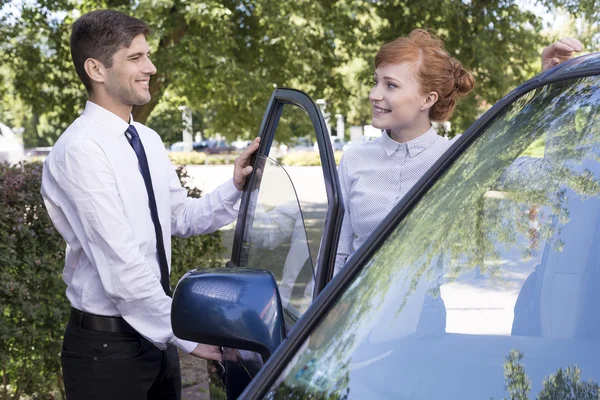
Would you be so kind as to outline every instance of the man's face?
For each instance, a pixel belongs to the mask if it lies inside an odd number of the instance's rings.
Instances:
[[[131,44],[128,48],[122,48],[113,55],[113,62],[112,67],[106,70],[107,74],[105,82],[105,88],[107,95],[117,103],[129,106],[146,104],[152,99],[149,90],[150,76],[156,74],[156,69],[149,57],[149,46],[143,33],[134,38]]]

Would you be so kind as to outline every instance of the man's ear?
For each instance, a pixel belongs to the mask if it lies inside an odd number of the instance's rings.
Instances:
[[[423,100],[422,106],[421,106],[420,110],[423,111],[430,109],[437,101],[439,97],[438,93],[436,92],[429,92]]]
[[[86,72],[92,81],[99,83],[103,83],[105,81],[106,69],[102,63],[98,60],[91,58],[87,58],[84,63],[84,68]]]

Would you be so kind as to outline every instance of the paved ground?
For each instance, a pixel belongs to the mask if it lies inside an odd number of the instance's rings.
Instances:
[[[182,383],[183,387],[182,396],[182,400],[210,400],[209,391],[208,378],[206,368],[206,363],[205,361],[180,352],[180,359],[182,375]]]
[[[301,202],[320,202],[326,199],[325,187],[323,183],[323,176],[321,167],[286,167],[285,169],[294,183],[296,191]],[[193,185],[207,192],[211,191],[222,183],[233,176],[233,165],[191,165],[186,167],[189,174],[193,181]]]

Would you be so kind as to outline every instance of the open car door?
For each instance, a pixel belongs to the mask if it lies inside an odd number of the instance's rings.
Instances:
[[[338,176],[331,142],[323,115],[313,100],[303,92],[291,89],[276,89],[273,93],[264,116],[260,130],[261,143],[253,162],[253,171],[246,184],[242,197],[229,267],[258,268],[270,271],[275,277],[282,303],[286,329],[288,333],[332,276],[343,213]],[[222,398],[224,390],[229,398],[236,398],[262,366],[262,359],[255,353],[227,349],[230,353],[235,355],[236,361],[229,360],[224,363],[208,363],[211,374],[211,398]],[[285,161],[299,157],[309,160],[311,166],[295,167],[284,167]]]

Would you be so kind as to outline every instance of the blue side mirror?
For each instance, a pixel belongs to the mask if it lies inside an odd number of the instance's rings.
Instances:
[[[200,343],[258,352],[265,362],[284,339],[285,331],[282,307],[275,279],[271,273],[265,270],[241,268],[217,268],[191,271],[182,278],[178,284],[173,297],[171,320],[174,333],[179,338]]]

